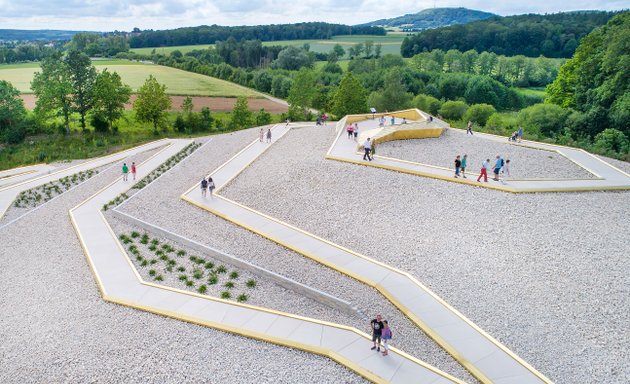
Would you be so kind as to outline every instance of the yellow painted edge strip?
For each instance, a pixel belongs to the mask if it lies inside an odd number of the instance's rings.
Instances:
[[[11,179],[14,178],[37,172],[37,170],[28,170],[30,171],[25,171],[14,174],[13,174],[6,176],[0,176],[0,181],[3,182]]]
[[[12,168],[7,169],[0,171],[0,174],[25,168],[35,167],[37,166],[48,165],[45,163],[39,163],[35,164],[23,166]],[[35,170],[34,170],[32,171],[37,171]]]

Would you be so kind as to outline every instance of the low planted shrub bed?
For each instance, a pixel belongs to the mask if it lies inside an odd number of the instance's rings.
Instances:
[[[90,169],[90,170],[83,171],[42,185],[22,192],[19,194],[14,202],[14,206],[17,208],[32,208],[44,203],[61,194],[99,173],[99,171]]]

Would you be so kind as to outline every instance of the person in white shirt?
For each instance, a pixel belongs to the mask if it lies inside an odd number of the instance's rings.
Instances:
[[[372,158],[370,154],[372,146],[372,144],[369,137],[363,144],[364,149],[364,153],[363,160],[367,160],[372,161]]]

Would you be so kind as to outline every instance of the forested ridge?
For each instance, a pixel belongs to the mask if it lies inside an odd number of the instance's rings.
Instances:
[[[214,25],[208,26],[187,27],[169,30],[154,30],[135,31],[129,39],[130,48],[170,46],[206,44],[213,44],[217,41],[224,41],[231,37],[237,40],[255,40],[268,41],[314,39],[328,39],[334,36],[341,35],[385,35],[385,30],[379,27],[363,26],[352,26],[319,22],[304,23],[231,27]]]
[[[603,25],[618,12],[588,11],[590,12],[572,12],[540,15],[532,14],[503,17],[493,17],[485,20],[424,31],[416,35],[406,38],[403,42],[400,53],[405,57],[410,57],[422,52],[438,49],[446,50],[455,49],[462,51],[473,50],[480,52],[487,51],[508,56],[521,55],[536,57],[541,55],[552,58],[568,58],[572,56],[580,40],[594,29]]]

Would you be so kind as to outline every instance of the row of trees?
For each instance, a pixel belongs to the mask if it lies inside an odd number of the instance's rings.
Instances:
[[[91,57],[112,57],[121,52],[125,52],[129,51],[129,44],[125,35],[117,33],[106,35],[96,33],[82,32],[74,35],[70,42],[65,46],[69,50],[77,50],[82,52]]]
[[[501,17],[497,17],[465,24],[427,30],[404,40],[401,47],[401,54],[405,57],[411,57],[419,53],[436,49],[448,50],[455,49],[462,51],[473,50],[480,52],[486,51],[508,56],[521,55],[536,57],[542,55],[546,57],[571,57],[575,51],[581,38],[585,36],[597,27],[604,25],[616,12],[570,12],[563,13],[539,15],[535,14]]]
[[[474,50],[463,52],[452,49],[446,52],[436,49],[430,52],[422,52],[412,57],[409,64],[416,69],[426,72],[441,72],[462,73],[489,76],[508,86],[529,87],[541,87],[550,84],[557,76],[561,63],[558,59],[550,59],[543,57],[531,58],[521,55],[508,57],[485,51],[480,53]]]
[[[10,46],[4,46],[0,47],[0,64],[7,64],[31,61],[38,61],[50,56],[59,50],[59,47],[50,46],[40,43],[29,43],[31,42]]]
[[[361,26],[352,26],[319,22],[304,23],[230,27],[217,25],[192,27],[156,31],[150,30],[140,31],[135,29],[129,40],[131,48],[205,44],[214,44],[218,41],[226,41],[231,37],[237,40],[255,40],[268,41],[314,39],[329,39],[334,36],[341,35],[385,35],[385,30],[379,27]]]

